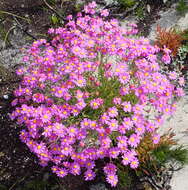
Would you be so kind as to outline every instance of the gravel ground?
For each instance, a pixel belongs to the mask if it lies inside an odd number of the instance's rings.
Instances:
[[[163,132],[167,131],[170,127],[175,132],[176,136],[176,137],[179,141],[179,144],[181,144],[188,147],[188,95],[187,95],[181,99],[178,103],[178,105],[176,113],[171,117],[166,119],[166,121],[160,131]],[[186,167],[174,173],[174,175],[171,182],[172,188],[172,190],[187,190],[188,188],[188,166],[186,166]]]

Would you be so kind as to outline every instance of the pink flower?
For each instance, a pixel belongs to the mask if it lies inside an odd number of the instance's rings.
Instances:
[[[125,95],[129,93],[129,88],[125,87],[121,87],[120,90],[120,95],[124,96]]]
[[[101,140],[101,146],[104,148],[109,148],[110,147],[111,139],[108,137],[103,137],[105,138],[101,138],[100,142]]]
[[[20,67],[20,68],[16,70],[16,74],[19,75],[23,75],[25,72],[25,68]]]
[[[113,164],[113,163],[109,163],[105,165],[107,166],[104,167],[104,173],[107,174],[112,174],[116,173],[117,169],[116,165]]]
[[[78,90],[76,92],[76,98],[79,100],[83,98],[84,94],[82,91]]]
[[[72,106],[72,108],[71,113],[75,116],[79,115],[80,111],[79,109],[78,109],[74,106]]]
[[[184,86],[185,85],[185,81],[183,77],[180,77],[178,83],[181,85],[179,86]]]
[[[40,93],[36,93],[35,95],[34,93],[32,97],[33,101],[34,101],[38,103],[44,102],[45,98],[45,96],[44,95]]]
[[[102,16],[107,17],[109,15],[109,11],[106,9],[104,9],[100,11],[101,15]]]
[[[54,123],[52,129],[55,134],[61,137],[64,137],[66,134],[66,128],[63,124],[59,123],[55,122],[57,123]]]
[[[122,164],[126,166],[131,162],[131,158],[130,155],[125,153],[122,157]]]
[[[171,50],[167,48],[166,47],[165,45],[164,48],[161,50],[163,50],[165,54],[170,54],[171,52]]]
[[[118,121],[116,119],[112,119],[108,121],[108,125],[111,131],[117,131],[118,129]]]
[[[74,175],[80,175],[81,171],[80,165],[77,163],[75,162],[71,164],[70,168],[70,172]]]
[[[73,16],[72,18],[72,15],[68,15],[67,18],[67,20],[72,20]]]
[[[64,168],[57,168],[53,167],[52,170],[53,172],[57,174],[57,176],[62,177],[62,178],[66,176],[68,173],[68,171]],[[56,169],[57,169],[57,170],[56,171]]]
[[[16,106],[18,103],[18,99],[16,99],[18,98],[14,99],[11,103],[12,106]]]
[[[132,107],[130,103],[131,102],[124,102],[122,103],[123,107],[123,110],[126,112],[131,112]]]
[[[117,158],[120,152],[120,149],[117,147],[112,147],[114,148],[110,148],[109,151],[109,157],[112,158]]]
[[[84,177],[86,181],[91,180],[93,180],[95,178],[96,174],[90,169],[89,169],[84,173]]]
[[[118,143],[118,147],[120,148],[124,148],[125,147],[126,149],[127,145],[127,137],[125,136],[119,136],[117,137]]]
[[[102,158],[106,157],[107,153],[107,149],[106,149],[102,147],[103,148],[99,148],[97,151],[97,157],[101,159],[104,159]]]
[[[116,105],[120,105],[121,103],[121,98],[117,97],[116,96],[113,100],[113,103]]]
[[[85,166],[87,169],[91,169],[95,167],[95,165],[94,161],[88,160],[87,162],[86,160]]]
[[[128,144],[134,148],[137,147],[138,143],[139,145],[140,140],[140,136],[136,134],[132,134],[129,138],[128,140]]]
[[[177,73],[173,71],[174,72],[169,72],[169,77],[171,80],[175,80],[177,77]]]
[[[86,105],[86,104],[83,99],[82,99],[78,101],[76,105],[75,103],[75,108],[79,110],[82,110]]]
[[[95,1],[92,1],[92,2],[88,4],[89,9],[90,8],[94,8],[93,9],[97,7],[97,5]]]
[[[115,187],[117,185],[118,181],[118,179],[117,175],[113,174],[108,174],[106,179],[108,183],[110,183],[112,187]]]
[[[42,122],[46,123],[50,121],[52,117],[52,116],[49,112],[45,111],[42,113],[41,114],[41,118]]]
[[[123,84],[125,84],[129,82],[130,78],[130,77],[129,73],[124,72],[123,74],[119,75],[119,81]]]
[[[138,167],[139,164],[138,159],[134,158],[130,163],[130,167],[134,169]]]
[[[95,130],[98,126],[96,121],[91,121],[90,124],[90,128]]]
[[[65,177],[68,173],[66,169],[63,168],[59,169],[59,171],[57,173],[58,176],[61,177]]]
[[[87,51],[85,49],[81,48],[78,46],[74,46],[72,49],[72,51],[75,55],[80,57],[81,58],[86,58],[87,56]]]
[[[145,124],[146,126],[147,131],[151,132],[155,131],[157,127],[155,123],[149,122],[148,122]]]
[[[87,133],[85,128],[81,128],[78,132],[77,135],[77,139],[80,140],[85,139],[87,134]]]
[[[107,113],[105,113],[101,116],[100,120],[102,124],[107,124],[109,122],[110,118]]]
[[[103,103],[103,99],[99,98],[95,99],[94,99],[90,102],[90,106],[94,109],[98,109]]]
[[[112,107],[108,109],[108,115],[113,118],[114,116],[115,118],[118,114],[118,111],[116,107]]]
[[[19,136],[22,142],[26,143],[28,139],[29,135],[28,131],[27,133],[26,130],[23,130],[21,131]]]
[[[85,119],[82,120],[80,124],[81,126],[81,128],[86,129],[90,127],[91,121],[91,120],[85,118]]]
[[[177,88],[175,92],[177,95],[177,96],[181,97],[185,95],[185,93],[183,89],[181,88]]]
[[[162,57],[162,61],[166,64],[170,64],[171,63],[171,59],[169,54],[164,54]]]
[[[145,128],[143,124],[139,124],[141,125],[137,125],[136,129],[135,127],[135,132],[139,135],[140,135],[144,134],[145,130]]]
[[[133,126],[133,123],[130,118],[126,118],[126,116],[123,120],[122,126],[123,125],[124,126],[126,130],[130,130]]]
[[[128,151],[130,150],[126,151],[122,157],[123,158],[122,163],[122,164],[126,166],[127,165],[130,163],[132,163],[130,162],[136,159],[135,155],[136,157],[136,152],[134,151]]]
[[[95,160],[97,157],[97,153],[96,148],[92,147],[90,148],[88,148],[84,150],[84,153],[85,157],[89,159],[90,160]]]
[[[34,152],[39,153],[47,152],[46,151],[47,149],[44,143],[39,143],[41,144],[36,144],[34,148]]]
[[[84,87],[86,84],[86,80],[82,77],[81,76],[78,78],[74,80],[76,81],[74,81],[76,85],[80,87]]]
[[[72,146],[65,145],[61,147],[61,153],[67,156],[71,155],[71,154],[73,150]]]
[[[76,127],[77,126],[69,126],[71,127],[67,128],[67,133],[70,135],[68,136],[75,137],[76,136],[78,131]]]
[[[158,143],[160,140],[160,135],[158,134],[154,134],[152,137],[153,142],[154,144],[158,144]]]
[[[57,87],[54,94],[55,96],[60,98],[63,97],[64,91],[65,93],[65,89],[63,89],[59,87]]]
[[[141,114],[143,112],[144,106],[139,104],[137,104],[133,106],[133,112],[136,114]]]
[[[49,34],[53,34],[55,30],[53,28],[49,28],[48,32]]]

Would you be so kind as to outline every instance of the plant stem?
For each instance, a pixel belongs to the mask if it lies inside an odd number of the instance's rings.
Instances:
[[[30,19],[17,15],[13,13],[8,12],[0,10],[0,14],[5,14],[13,16],[24,20],[28,22],[29,24],[30,20]]]

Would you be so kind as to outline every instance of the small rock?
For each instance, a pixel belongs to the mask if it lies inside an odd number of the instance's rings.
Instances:
[[[99,184],[91,185],[90,190],[108,190],[104,184],[102,183],[97,183]]]
[[[111,5],[112,4],[117,5],[118,3],[118,1],[116,0],[104,0],[107,5]]]
[[[3,95],[4,100],[5,99],[8,99],[10,97],[7,95]]]

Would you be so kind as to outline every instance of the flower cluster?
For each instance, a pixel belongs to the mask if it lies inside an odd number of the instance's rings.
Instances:
[[[165,50],[165,56],[161,60],[158,54],[160,50],[158,47],[150,45],[149,40],[142,37],[139,38],[135,36],[137,30],[136,25],[130,23],[126,29],[121,27],[116,19],[108,20],[104,17],[109,15],[107,10],[101,11],[101,16],[96,16],[95,13],[96,4],[93,2],[84,7],[85,13],[78,13],[76,20],[69,16],[68,21],[64,28],[50,29],[49,32],[53,38],[50,44],[44,39],[34,42],[28,50],[24,60],[28,65],[24,68],[20,68],[16,73],[24,77],[18,89],[15,90],[16,99],[11,104],[16,106],[15,110],[11,115],[11,119],[17,119],[17,123],[25,128],[20,133],[21,140],[29,147],[31,151],[37,155],[42,166],[46,166],[49,162],[53,164],[52,171],[60,177],[64,177],[68,174],[79,175],[84,172],[85,180],[92,180],[95,176],[95,161],[100,159],[109,158],[109,161],[104,168],[104,172],[107,180],[112,186],[116,186],[118,181],[117,170],[114,160],[118,159],[125,166],[129,166],[134,169],[138,168],[139,162],[136,149],[146,133],[151,133],[153,138],[153,143],[158,143],[159,137],[156,133],[156,129],[161,125],[165,114],[171,114],[176,110],[175,98],[179,96],[183,96],[183,91],[181,87],[177,87],[175,81],[179,79],[176,73],[171,72],[169,76],[162,73],[161,70],[162,60],[169,64],[169,51]]]

